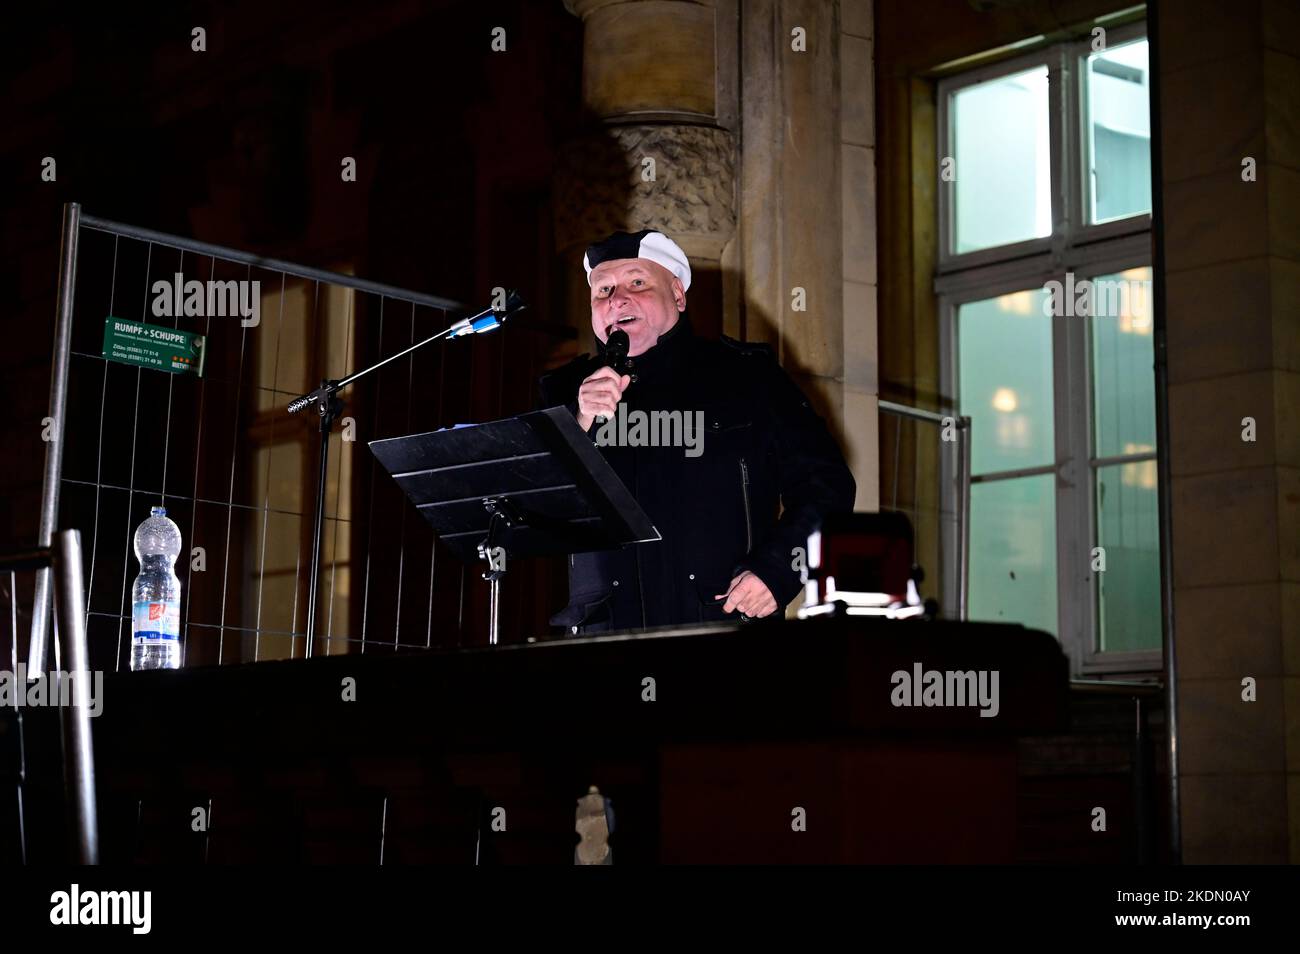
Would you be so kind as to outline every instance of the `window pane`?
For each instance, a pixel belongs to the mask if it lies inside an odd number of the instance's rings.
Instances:
[[[979,474],[1050,464],[1054,459],[1052,339],[1052,319],[1044,316],[1045,291],[1035,288],[959,306],[957,322],[961,413],[972,417],[972,471]]]
[[[954,252],[961,253],[1050,235],[1051,227],[1048,72],[1046,65],[961,89],[950,97],[954,140]]]
[[[308,375],[308,343],[315,339],[307,330],[313,325],[314,287],[306,282],[293,281],[285,284],[281,295],[281,282],[269,282],[264,285],[260,305],[261,322],[255,334],[250,334],[249,342],[255,356],[258,388],[257,407],[258,411],[277,410],[286,404],[282,394],[298,395],[311,388]]]
[[[1151,211],[1151,180],[1148,70],[1148,41],[1143,39],[1090,55],[1086,59],[1087,109],[1085,125],[1091,180],[1091,222],[1098,223]]]
[[[1094,456],[1106,457],[1155,451],[1155,415],[1152,324],[1151,268],[1144,267],[1091,279],[1090,327],[1092,348],[1092,369]]]
[[[1104,548],[1104,571],[1096,572],[1100,650],[1106,652],[1159,649],[1161,636],[1156,461],[1148,461],[1098,468],[1096,476],[1098,546]]]
[[[970,619],[986,621],[1015,622],[1056,635],[1057,627],[1056,535],[1055,526],[1055,476],[1048,474],[972,485],[970,548]]]

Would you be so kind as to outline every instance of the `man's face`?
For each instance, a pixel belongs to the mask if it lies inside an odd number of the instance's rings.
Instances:
[[[685,291],[681,281],[657,263],[644,259],[620,259],[603,262],[591,271],[591,306],[593,331],[602,342],[607,341],[609,332],[617,327],[626,332],[629,338],[629,356],[639,356],[654,347],[660,336],[674,326],[685,307]]]

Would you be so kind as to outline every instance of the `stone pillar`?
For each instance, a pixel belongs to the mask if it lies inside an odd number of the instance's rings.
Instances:
[[[723,295],[723,262],[735,230],[735,0],[692,2],[684,0],[564,0],[567,9],[584,20],[583,101],[593,120],[590,128],[563,148],[556,179],[556,238],[566,272],[571,314],[582,332],[579,350],[590,349],[591,336],[585,320],[588,297],[581,267],[581,255],[590,242],[618,229],[658,228],[675,238],[692,261],[692,285],[687,294],[688,310],[699,331],[713,335],[737,326],[734,296]]]
[[[1300,863],[1300,419],[1300,231],[1300,177],[1295,160],[1300,148],[1300,11],[1283,0],[1248,0],[1228,5],[1199,0],[1159,5],[1159,34],[1166,264],[1174,597],[1183,854],[1187,863]],[[1243,680],[1253,680],[1254,702],[1243,699]]]
[[[840,21],[842,218],[843,240],[843,425],[846,454],[858,484],[855,510],[879,511],[878,365],[877,360],[876,161],[874,105],[873,0],[842,0]]]
[[[870,0],[745,0],[742,10],[743,75],[740,244],[744,336],[776,345],[783,364],[832,422],[858,481],[857,508],[872,511],[878,507],[874,126],[873,106],[872,7]]]

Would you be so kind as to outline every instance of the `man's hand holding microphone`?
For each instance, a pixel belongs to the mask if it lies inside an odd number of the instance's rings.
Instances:
[[[605,365],[583,380],[578,392],[578,424],[585,431],[590,429],[598,416],[604,419],[614,418],[623,393],[631,381],[630,375],[625,374],[620,375],[615,369]]]
[[[620,329],[613,329],[608,334],[605,350],[605,365],[586,378],[579,387],[577,420],[583,431],[588,431],[596,420],[602,422],[615,416],[623,393],[632,380],[629,374],[624,374],[630,343],[627,333]]]

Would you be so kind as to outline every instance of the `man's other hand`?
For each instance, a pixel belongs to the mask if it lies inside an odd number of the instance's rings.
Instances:
[[[725,595],[726,599],[723,609],[726,614],[738,609],[744,617],[761,618],[774,612],[778,608],[776,600],[762,580],[750,571],[744,571],[733,579]],[[714,599],[722,599],[725,594],[717,594]]]
[[[597,416],[612,418],[616,415],[617,407],[623,392],[631,382],[630,375],[620,375],[610,367],[604,365],[585,379],[580,386],[578,393],[578,424],[584,432],[589,430]]]

